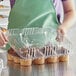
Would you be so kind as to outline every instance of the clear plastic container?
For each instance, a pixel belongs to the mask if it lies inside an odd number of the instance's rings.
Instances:
[[[36,47],[37,48],[41,48],[45,46],[47,44],[53,39],[51,38],[55,38],[56,34],[55,36],[56,33],[55,30],[53,30],[49,28],[26,28],[22,29],[9,29],[8,33],[7,34],[9,39],[9,43],[10,45],[16,52],[20,57],[25,57],[21,54],[25,52],[23,51],[25,50],[21,51],[22,48],[26,48],[24,49],[29,48]]]
[[[9,29],[7,33],[9,39],[9,43],[10,45],[20,57],[25,59],[30,58],[34,59],[45,56],[45,58],[47,58],[53,56],[68,55],[71,50],[72,45],[70,41],[66,38],[63,38],[65,39],[61,42],[57,42],[56,39],[57,34],[56,30],[55,30],[48,28],[26,28],[22,29]],[[27,55],[26,53],[27,51]]]
[[[68,37],[64,37],[63,41],[61,42],[57,42],[57,43],[56,47],[55,45],[57,53],[59,56],[62,55],[69,55],[73,54],[72,47],[73,49],[72,42],[71,41],[66,38]]]

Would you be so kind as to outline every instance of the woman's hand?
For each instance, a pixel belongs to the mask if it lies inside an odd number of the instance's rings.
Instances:
[[[60,42],[63,41],[64,38],[67,32],[66,26],[65,28],[63,25],[61,25],[58,27],[56,40]]]
[[[0,32],[0,47],[4,46],[8,41],[8,40],[3,31],[1,29]]]

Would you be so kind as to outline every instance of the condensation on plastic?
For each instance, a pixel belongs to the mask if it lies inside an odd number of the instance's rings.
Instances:
[[[7,33],[9,39],[9,43],[10,45],[15,51],[19,56],[25,59],[29,58],[33,58],[32,59],[40,57],[45,56],[45,58],[51,56],[55,56],[66,55],[70,54],[69,52],[71,51],[71,47],[72,45],[70,41],[66,38],[63,38],[65,39],[61,42],[57,42],[55,39],[57,34],[56,31],[57,30],[54,30],[46,28],[25,28],[23,29],[9,29]],[[40,41],[39,40],[38,36],[41,37],[42,37]]]

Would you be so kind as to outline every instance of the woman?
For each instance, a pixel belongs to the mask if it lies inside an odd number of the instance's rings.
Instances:
[[[75,8],[73,0],[53,0],[53,4],[55,8],[57,17],[59,22],[60,22],[60,24],[58,28],[58,33],[60,33],[64,36],[67,32],[70,27],[74,24],[76,20],[75,13]],[[0,46],[2,46],[7,43],[8,40],[7,39],[1,30],[0,31]],[[11,4],[12,2],[11,6],[13,7],[13,6],[15,2],[14,0],[10,0]],[[57,37],[57,40],[59,40],[59,37]],[[64,20],[63,17],[63,13],[64,15]]]

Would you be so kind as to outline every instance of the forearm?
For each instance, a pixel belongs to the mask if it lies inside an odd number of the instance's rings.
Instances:
[[[67,30],[68,29],[75,24],[76,20],[76,18],[75,11],[72,11],[70,10],[66,12],[65,11],[64,18],[63,22],[61,26],[65,29]]]
[[[76,21],[76,17],[75,13],[76,13],[75,7],[74,0],[63,0],[62,4],[63,2],[64,15],[64,19],[62,25],[59,27],[63,28],[63,30],[67,31],[73,24],[74,26],[74,24]]]

